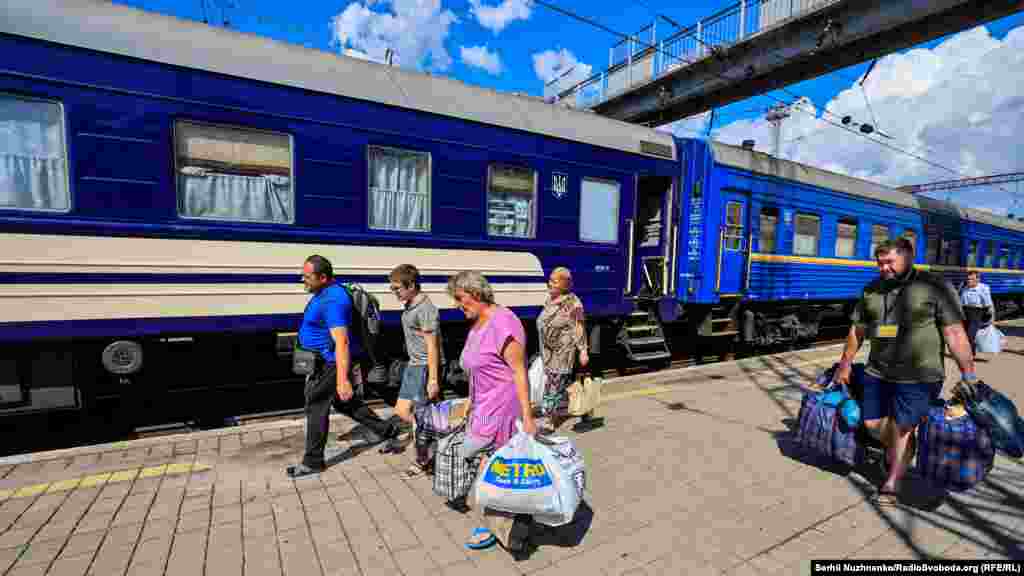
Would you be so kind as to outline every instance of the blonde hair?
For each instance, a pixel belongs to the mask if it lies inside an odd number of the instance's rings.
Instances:
[[[495,303],[493,290],[486,278],[478,272],[474,271],[461,271],[450,278],[447,288],[448,295],[454,298],[456,291],[460,290],[477,300],[484,303],[491,304]]]
[[[571,290],[573,285],[573,281],[571,271],[567,267],[563,267],[559,266],[552,270],[552,275],[561,276],[565,278],[567,282],[566,290]]]

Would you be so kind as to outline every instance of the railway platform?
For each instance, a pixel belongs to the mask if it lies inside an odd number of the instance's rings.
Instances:
[[[588,493],[574,524],[557,529],[536,528],[530,555],[516,560],[498,548],[476,553],[462,547],[474,527],[472,518],[450,510],[431,491],[430,478],[401,479],[411,454],[380,455],[343,416],[333,420],[328,456],[332,464],[322,475],[292,481],[283,471],[301,455],[303,422],[293,420],[0,458],[0,575],[267,575],[592,574],[808,574],[810,559],[1024,558],[1024,464],[1000,457],[986,481],[968,493],[943,495],[915,477],[908,480],[903,507],[877,508],[869,498],[874,480],[868,472],[827,469],[801,460],[789,433],[800,405],[800,384],[837,360],[840,349],[834,346],[615,379],[606,384],[602,426],[579,432],[565,427],[585,455],[588,475]],[[1024,322],[1004,323],[1009,348],[978,363],[978,374],[1024,407]],[[956,381],[955,363],[947,361],[948,387]]]

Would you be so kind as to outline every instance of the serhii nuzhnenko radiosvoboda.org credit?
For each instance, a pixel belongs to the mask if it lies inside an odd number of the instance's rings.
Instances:
[[[811,575],[818,575],[879,574],[1024,574],[1024,562],[1017,561],[971,560],[897,560],[891,561],[875,560],[852,561],[848,560],[811,560]]]

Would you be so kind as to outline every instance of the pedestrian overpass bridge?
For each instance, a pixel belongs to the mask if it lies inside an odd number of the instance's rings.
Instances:
[[[739,0],[736,4],[659,40],[656,22],[609,49],[609,68],[575,85],[565,85],[560,79],[545,87],[545,96],[549,101],[587,110],[629,122],[656,126],[768,92],[1024,10],[1023,0]]]

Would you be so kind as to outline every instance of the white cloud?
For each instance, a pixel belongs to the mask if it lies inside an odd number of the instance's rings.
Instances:
[[[459,21],[454,13],[442,7],[441,0],[367,0],[364,2],[353,2],[331,20],[332,43],[342,49],[351,48],[375,61],[384,61],[387,48],[395,50],[394,63],[405,68],[447,70],[452,60],[444,45],[452,24]],[[376,6],[387,7],[391,9],[386,12],[377,12],[370,8]]]
[[[512,21],[529,19],[531,15],[531,9],[529,5],[529,0],[503,0],[501,4],[494,6],[485,5],[479,0],[470,0],[471,12],[481,26],[490,30],[496,35]]]
[[[914,49],[901,54],[892,54],[880,59],[863,86],[871,106],[869,110],[860,86],[853,84],[838,94],[824,107],[831,114],[825,114],[806,101],[781,124],[781,156],[808,164],[894,186],[1024,170],[1024,148],[1018,144],[1024,127],[1024,26],[1012,30],[1003,40],[993,38],[984,26],[964,31],[932,49]],[[735,144],[754,138],[758,150],[772,151],[772,126],[762,118],[732,122],[713,131],[714,139]],[[1010,205],[1016,184],[1006,184],[1005,190],[974,188],[952,191],[951,200],[998,210]],[[837,123],[847,114],[856,122],[876,123],[875,128],[891,136],[891,140],[873,133],[870,137],[964,174],[957,175],[866,139],[851,123],[852,133],[823,121],[822,116]],[[664,128],[681,135],[692,129],[695,120],[687,119]],[[1024,212],[1023,197],[1015,212]]]
[[[592,73],[592,66],[579,61],[571,51],[563,48],[558,50],[549,50],[532,54],[535,74],[545,85],[545,94],[549,94],[554,90],[561,91],[569,88],[589,78]],[[556,79],[559,80],[549,87],[549,83]],[[592,89],[599,89],[595,84]]]
[[[499,75],[502,70],[502,65],[500,55],[496,52],[491,52],[487,46],[477,46],[469,47],[461,46],[460,51],[461,61],[469,66],[480,68],[493,75]]]

